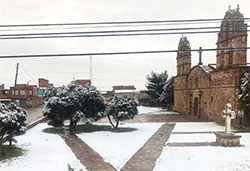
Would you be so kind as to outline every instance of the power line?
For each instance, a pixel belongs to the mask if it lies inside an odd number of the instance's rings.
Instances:
[[[198,25],[205,24],[210,24],[221,23],[221,21],[217,21],[213,22],[212,21],[210,22],[206,22],[198,23],[200,22],[194,23],[164,23],[146,24],[138,24],[120,25],[111,25],[91,26],[87,26],[75,27],[77,26],[69,27],[54,27],[36,28],[27,28],[21,29],[23,28],[7,29],[0,29],[0,31],[26,31],[43,30],[55,30],[64,29],[62,30],[71,29],[81,29],[96,28],[108,28],[131,27],[142,27],[162,26],[173,25],[171,26],[182,25],[193,25],[200,24]],[[249,21],[244,21],[247,22]]]
[[[176,28],[158,29],[145,29],[127,30],[113,30],[101,31],[97,31],[77,32],[60,32],[42,33],[35,33],[17,34],[0,34],[0,37],[19,36],[29,36],[46,35],[53,35],[76,34],[91,34],[108,33],[119,33],[136,32],[150,32],[167,31],[172,31],[189,30],[202,30],[217,29],[224,28],[222,27],[189,27],[187,28]],[[233,31],[236,32],[241,30],[236,30],[238,31]],[[234,32],[232,31],[226,31],[229,32]],[[249,27],[248,25],[247,27]],[[231,26],[230,28],[232,28]],[[224,32],[226,32],[225,30]]]
[[[95,37],[115,37],[120,36],[118,37],[127,36],[148,36],[165,35],[169,35],[186,34],[208,34],[212,33],[227,32],[245,32],[241,30],[237,31],[205,31],[187,32],[172,32],[154,33],[135,33],[117,34],[96,34],[78,35],[71,35],[53,36],[38,36],[32,37],[28,36],[12,37],[0,37],[1,40],[14,39],[40,39],[57,38],[81,38],[86,37],[90,38]],[[245,30],[246,32],[250,31],[250,30]]]
[[[33,58],[52,57],[62,57],[81,56],[96,56],[115,55],[122,55],[141,54],[147,54],[166,53],[176,53],[181,51],[178,50],[161,50],[157,51],[139,51],[121,52],[112,52],[94,53],[84,53],[66,54],[42,54],[24,55],[2,55],[1,54],[0,59],[13,58]],[[240,51],[250,49],[250,47],[247,47],[243,48],[220,48],[206,49],[202,49],[203,53],[205,51],[209,51],[226,50],[233,50]],[[181,52],[192,51],[200,51],[200,49],[193,49],[189,50],[182,50]]]
[[[139,21],[119,21],[109,22],[111,21],[105,22],[94,22],[76,23],[57,23],[51,24],[47,23],[39,24],[22,24],[4,25],[0,25],[0,27],[39,27],[43,26],[41,27],[47,26],[45,27],[52,26],[61,26],[84,25],[106,25],[123,24],[139,24],[156,23],[175,23],[192,22],[198,22],[217,21],[221,21],[224,19],[190,19],[188,20],[157,20]],[[249,20],[250,18],[244,18],[244,20]],[[234,20],[225,20],[228,21],[236,21]]]
[[[22,69],[33,81],[37,84],[37,81],[21,66],[23,65],[20,65]]]

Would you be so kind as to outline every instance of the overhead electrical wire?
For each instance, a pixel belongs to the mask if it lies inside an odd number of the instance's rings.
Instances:
[[[213,22],[206,22],[198,23],[200,22],[194,23],[164,23],[146,24],[138,24],[120,25],[104,25],[98,26],[100,25],[94,26],[85,26],[75,27],[77,26],[69,27],[52,27],[32,28],[34,27],[23,28],[5,29],[1,29],[0,27],[0,31],[26,31],[43,30],[54,30],[65,29],[63,30],[72,29],[83,29],[96,28],[94,29],[103,28],[113,28],[130,27],[144,27],[161,26],[165,26],[172,25],[170,26],[183,25],[193,25],[200,24],[198,25],[205,24],[216,24],[221,23],[220,21],[217,21]],[[244,21],[247,22],[249,21]]]
[[[96,31],[92,31],[78,32],[80,31],[74,32],[61,32],[39,33],[35,33],[17,34],[0,34],[0,37],[19,36],[29,36],[46,35],[53,35],[76,34],[92,34],[109,33],[119,33],[136,32],[151,32],[168,31],[172,31],[189,30],[206,30],[215,29],[219,29],[222,27],[190,27],[186,28],[174,28],[150,29],[145,29],[127,30],[114,30]],[[221,31],[224,32],[233,32],[231,31]],[[236,32],[242,32],[239,30],[237,31],[233,31]],[[248,25],[247,27],[249,27]]]
[[[33,81],[37,84],[37,81],[25,70],[22,66],[21,64],[20,66],[22,69],[32,80]]]
[[[227,32],[233,32],[231,31],[197,31],[195,32],[172,32],[154,33],[135,33],[117,34],[95,34],[77,35],[71,35],[47,36],[28,36],[10,37],[0,37],[0,40],[15,39],[40,39],[57,38],[78,38],[89,37],[87,38],[94,37],[115,37],[120,36],[118,37],[127,36],[143,36],[164,35],[168,35],[185,34],[208,34],[212,33]],[[244,32],[242,31],[233,31],[236,32]],[[250,31],[250,30],[246,30],[249,31]]]
[[[78,53],[66,54],[68,53],[60,54],[42,54],[24,55],[0,55],[0,59],[9,58],[34,58],[53,57],[62,57],[81,56],[95,56],[114,55],[122,55],[141,54],[147,54],[166,53],[175,53],[180,52],[180,50],[159,50],[157,51],[139,51],[121,52],[109,52],[91,53]],[[239,51],[246,50],[250,49],[250,47],[245,47],[247,48],[219,48],[209,49],[205,49],[199,50],[201,49],[182,50],[181,51],[181,52],[190,51],[201,51],[203,52],[208,51],[227,50],[234,50]]]
[[[157,20],[139,21],[117,21],[99,22],[94,22],[76,23],[57,23],[51,24],[47,23],[39,24],[18,24],[0,25],[0,27],[36,27],[47,26],[45,27],[52,26],[66,26],[71,25],[69,26],[76,25],[102,25],[127,24],[139,24],[156,23],[175,23],[192,22],[217,21],[221,21],[224,19],[188,19],[186,20]],[[244,18],[245,20],[249,20],[250,18]],[[230,21],[232,20],[227,20]]]

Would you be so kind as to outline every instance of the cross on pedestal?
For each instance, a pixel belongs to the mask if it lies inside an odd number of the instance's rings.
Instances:
[[[223,111],[222,112],[223,118],[227,118],[225,120],[225,131],[226,133],[230,133],[231,123],[231,119],[234,119],[236,115],[234,111],[230,110],[232,109],[232,105],[229,103],[228,102],[225,106]]]

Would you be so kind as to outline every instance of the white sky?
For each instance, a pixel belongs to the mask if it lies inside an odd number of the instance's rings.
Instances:
[[[91,22],[121,21],[156,20],[199,19],[212,18],[223,18],[225,13],[228,9],[229,4],[234,9],[238,3],[242,14],[249,19],[250,16],[250,0],[214,0],[206,1],[194,0],[190,1],[180,0],[109,0],[76,0],[72,1],[66,0],[7,0],[0,0],[0,25],[9,24],[50,23]],[[159,36],[112,37],[92,38],[41,39],[17,40],[0,40],[0,55],[35,54],[66,53],[112,52],[124,51],[165,50],[170,50],[177,49],[178,43],[181,35],[163,35]],[[164,54],[151,54],[129,55],[105,56],[93,56],[93,83],[101,90],[106,90],[111,89],[113,85],[130,85],[134,84],[137,89],[145,89],[146,77],[151,71],[160,72],[167,70],[170,76],[176,75],[176,53],[166,53]],[[18,83],[26,83],[30,80],[32,85],[37,83],[30,78],[30,76],[37,81],[39,77],[48,79],[57,86],[70,83],[74,75],[76,79],[89,79],[89,57],[70,57],[58,58],[54,58],[0,59],[0,83],[4,83],[6,87],[14,85],[15,66],[18,61],[21,65]],[[186,35],[189,41],[192,49],[197,49],[201,46],[204,48],[216,48],[217,34],[197,34],[195,35]],[[215,52],[203,52],[203,64],[211,63],[215,63]],[[198,61],[198,52],[192,52],[192,65],[196,65]],[[76,31],[94,30],[94,28],[80,28]],[[1,34],[6,33],[14,33],[14,31],[5,31],[1,28]],[[172,28],[175,26],[162,26],[156,28]],[[221,26],[219,23],[207,26]],[[135,27],[134,29],[141,29],[147,27]],[[56,32],[59,30],[55,29],[47,32]],[[191,25],[195,27],[200,27],[200,25]],[[36,30],[32,32],[41,32],[41,30]],[[117,29],[128,29],[126,28],[114,28]],[[19,30],[18,33],[25,32]],[[28,76],[25,71],[30,75]]]

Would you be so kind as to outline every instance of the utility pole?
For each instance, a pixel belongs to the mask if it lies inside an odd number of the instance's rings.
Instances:
[[[92,85],[92,75],[93,77],[92,68],[92,57],[91,54],[89,60],[90,58],[90,71],[89,75],[90,73],[90,79]]]
[[[19,63],[17,63],[16,72],[14,86],[14,91],[13,98],[13,102],[15,102],[16,90],[17,79],[18,75]]]

